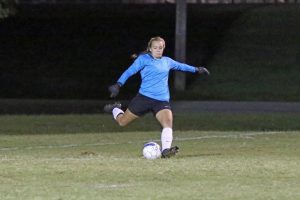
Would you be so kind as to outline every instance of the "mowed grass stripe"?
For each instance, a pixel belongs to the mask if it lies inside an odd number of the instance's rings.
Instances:
[[[77,144],[71,143],[73,144],[52,145],[38,145],[34,146],[12,147],[8,147],[0,148],[0,151],[6,151],[21,150],[26,149],[24,150],[39,149],[45,149],[60,148],[64,149],[64,148],[85,147],[99,146],[114,145],[133,144],[131,143],[142,144],[151,141],[160,142],[160,139],[152,139],[150,140],[145,140],[141,141],[141,140],[122,142],[115,142],[93,143]],[[231,134],[218,135],[214,135],[214,133],[212,133],[212,135],[201,136],[191,137],[174,137],[174,141],[179,141],[200,140],[208,139],[227,138],[235,138],[252,139],[256,136],[264,135],[285,134],[287,133],[285,132],[273,132],[269,131],[271,132],[248,132],[244,133],[236,132],[235,134],[231,133]],[[96,138],[98,134],[95,134]]]

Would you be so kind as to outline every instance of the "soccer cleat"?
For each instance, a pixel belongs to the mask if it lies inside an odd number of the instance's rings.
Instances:
[[[162,156],[160,157],[165,158],[169,158],[176,155],[179,151],[179,147],[177,146],[175,146],[170,148],[164,149],[162,152]]]
[[[121,103],[117,102],[111,104],[107,104],[105,105],[103,110],[105,111],[103,112],[111,113],[114,108],[118,108],[121,109]]]

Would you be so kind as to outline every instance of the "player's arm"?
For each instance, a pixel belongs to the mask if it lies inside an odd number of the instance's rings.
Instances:
[[[112,98],[116,97],[119,93],[120,92],[120,88],[124,85],[128,78],[129,78],[135,74],[139,71],[140,71],[143,66],[142,61],[142,60],[139,56],[130,67],[124,72],[123,73],[116,83],[108,87],[108,91],[110,92],[110,97]]]
[[[170,65],[173,70],[177,70],[182,71],[195,73],[208,75],[211,73],[204,67],[196,67],[183,63],[178,62],[170,58],[169,59]]]

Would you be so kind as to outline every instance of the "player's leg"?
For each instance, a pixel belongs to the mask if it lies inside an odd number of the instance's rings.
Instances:
[[[168,109],[162,109],[164,110],[160,110],[156,115],[156,119],[158,120],[162,127],[161,139],[162,145],[162,151],[165,149],[170,148],[172,144],[173,137],[173,133],[172,126],[173,120],[172,111]]]
[[[173,122],[173,115],[171,110],[169,109],[162,109],[156,113],[156,119],[158,120],[162,127],[161,139],[162,147],[162,156],[163,158],[167,158],[173,156],[177,153],[179,149],[177,146],[171,147],[173,139],[173,128],[172,130]]]
[[[128,106],[127,110],[125,112],[121,109],[121,105],[120,103],[108,104],[104,106],[104,111],[110,113],[112,113],[114,118],[118,123],[121,126],[125,126],[134,120],[142,116],[146,113],[149,112],[151,105],[152,101],[148,98],[140,94],[137,94],[131,101]]]
[[[121,104],[117,102],[116,103],[110,104],[105,105],[104,107],[104,111],[108,113],[112,113],[114,118],[119,125],[121,126],[125,126],[131,122],[135,119],[139,117],[138,116],[134,114],[128,109],[124,112],[121,108]]]
[[[134,120],[138,118],[138,116],[134,114],[128,109],[124,112],[118,112],[117,108],[116,107],[113,111],[113,114],[115,119],[121,127],[125,126]],[[115,110],[115,114],[114,112]]]

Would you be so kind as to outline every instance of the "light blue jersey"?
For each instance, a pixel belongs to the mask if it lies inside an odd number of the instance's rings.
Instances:
[[[124,85],[128,78],[132,76],[138,72],[140,72],[141,76],[141,81],[142,81],[140,86],[139,93],[143,95],[157,100],[164,101],[169,101],[170,97],[168,82],[169,72],[171,70],[177,70],[196,73],[196,67],[192,66],[175,61],[173,59],[164,56],[159,59],[154,59],[152,55],[148,54],[143,54],[138,56],[138,57],[134,62],[120,77],[117,82]]]

